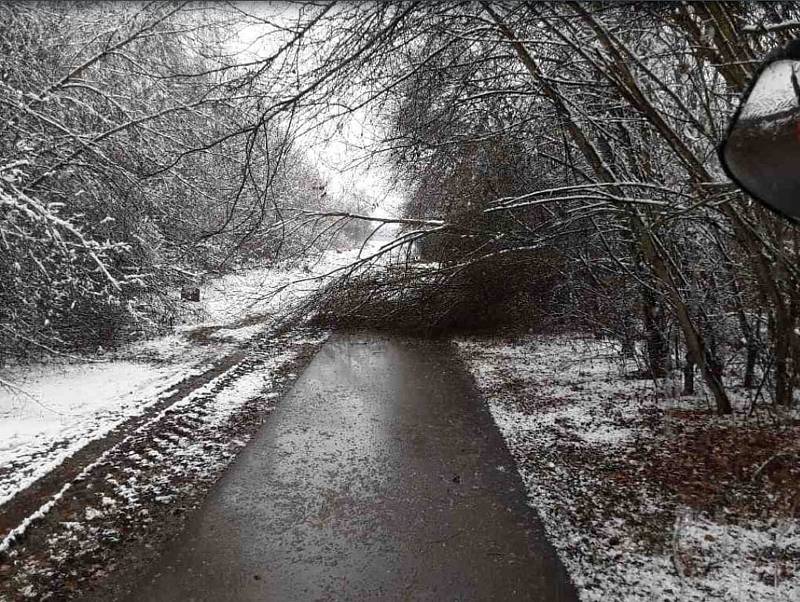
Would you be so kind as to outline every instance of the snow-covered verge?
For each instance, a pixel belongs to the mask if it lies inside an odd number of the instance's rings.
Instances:
[[[530,336],[512,341],[479,339],[457,340],[459,352],[472,372],[517,463],[534,505],[584,601],[800,600],[800,476],[797,465],[800,424],[790,419],[768,424],[740,416],[725,419],[710,415],[704,397],[675,399],[669,383],[627,379],[612,344],[576,336]]]
[[[157,412],[153,413],[85,468],[52,497],[41,501],[17,527],[0,535],[0,600],[33,599],[68,599],[92,592],[100,599],[109,600],[124,596],[126,579],[132,579],[180,529],[187,512],[198,505],[209,488],[261,424],[283,391],[294,381],[304,365],[321,345],[327,335],[311,330],[297,330],[260,342],[245,358],[203,386]]]
[[[125,359],[130,357],[145,358],[157,362],[173,362],[191,356],[198,362],[214,357],[251,341],[266,330],[275,327],[293,313],[309,295],[319,289],[329,274],[337,275],[340,270],[377,251],[381,241],[375,241],[365,247],[345,250],[331,249],[303,260],[241,270],[208,280],[200,288],[201,302],[182,302],[183,310],[180,324],[176,324],[174,334],[137,343],[117,352],[117,357]]]
[[[190,367],[184,363],[167,366],[157,366],[126,361],[103,363],[77,363],[27,367],[6,371],[3,377],[20,388],[0,388],[0,505],[4,504],[19,490],[26,487],[90,441],[101,437],[117,424],[145,411],[177,382],[185,377]]]
[[[356,248],[345,250],[332,249],[287,266],[264,267],[232,273],[211,281],[204,287],[201,308],[205,318],[199,325],[204,326],[223,325],[246,321],[253,317],[274,315],[277,307],[285,310],[286,306],[301,300],[319,287],[320,278],[339,268],[350,265],[359,259],[375,252],[379,243],[367,244],[364,249]]]

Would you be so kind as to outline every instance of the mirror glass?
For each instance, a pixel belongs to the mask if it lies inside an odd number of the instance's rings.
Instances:
[[[800,82],[800,61],[788,60],[776,60],[765,67],[752,87],[729,131],[728,136],[721,149],[721,156],[729,173],[743,189],[772,208],[790,217],[800,218]]]

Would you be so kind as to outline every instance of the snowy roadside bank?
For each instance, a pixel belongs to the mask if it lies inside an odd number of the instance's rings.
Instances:
[[[798,478],[796,461],[780,461],[774,454],[794,445],[800,435],[800,425],[794,420],[777,429],[752,419],[710,417],[704,398],[668,398],[649,381],[625,379],[610,345],[576,336],[532,336],[513,341],[478,339],[457,340],[459,352],[473,374],[510,449],[529,492],[530,503],[536,508],[584,601],[766,600],[787,602],[800,599],[800,522],[798,518]]]
[[[4,534],[0,556],[0,600],[85,598],[111,600],[124,597],[126,585],[157,556],[164,544],[181,529],[185,516],[201,502],[206,493],[269,414],[278,398],[291,385],[328,335],[314,330],[298,329],[259,343],[245,358],[206,384],[148,419],[130,432],[32,513],[28,528]]]
[[[89,442],[103,436],[116,425],[131,417],[141,414],[171,390],[175,384],[186,376],[190,365],[155,366],[127,361],[120,362],[49,365],[9,371],[7,378],[18,384],[24,393],[11,390],[0,391],[0,507],[18,491],[28,486]]]

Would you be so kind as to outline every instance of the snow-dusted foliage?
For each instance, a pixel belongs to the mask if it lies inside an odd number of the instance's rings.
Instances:
[[[319,208],[323,181],[303,155],[291,147],[288,130],[266,111],[267,89],[235,91],[241,87],[258,86],[258,66],[248,70],[229,57],[238,32],[248,19],[234,9],[197,11],[185,5],[99,3],[90,5],[9,3],[0,7],[0,51],[4,55],[0,85],[0,364],[4,357],[114,345],[120,338],[154,331],[172,325],[176,308],[168,289],[184,284],[198,285],[202,272],[223,270],[246,259],[272,260],[281,249],[298,247],[313,231],[313,226],[296,230],[274,229],[276,199],[297,208]]]

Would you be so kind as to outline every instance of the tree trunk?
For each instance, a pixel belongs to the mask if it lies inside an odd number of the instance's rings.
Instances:
[[[756,361],[757,363],[758,351],[757,346],[748,343],[747,350],[745,372],[743,380],[743,387],[746,389],[750,389],[754,388],[755,369]]]
[[[695,393],[694,381],[695,367],[695,362],[690,352],[687,352],[685,356],[685,361],[683,369],[683,395],[694,395]]]
[[[743,383],[744,388],[751,389],[755,387],[755,369],[759,352],[758,340],[759,336],[760,326],[756,321],[755,329],[751,329],[746,341],[746,362]]]
[[[777,322],[773,336],[775,343],[775,359],[774,363],[775,377],[775,399],[777,404],[787,406],[791,406],[792,392],[792,387],[789,372],[789,363],[788,359],[789,349],[789,337],[787,333],[783,331],[783,324]]]
[[[713,351],[706,343],[702,335],[696,326],[687,305],[680,292],[675,286],[669,269],[656,246],[652,235],[647,228],[642,228],[643,235],[642,248],[647,259],[657,276],[665,286],[667,295],[673,307],[680,326],[683,332],[687,347],[697,363],[706,384],[713,396],[715,401],[717,413],[723,415],[732,413],[732,406],[725,390],[721,376],[722,372],[720,363]]]
[[[646,336],[647,369],[651,378],[664,378],[669,368],[669,346],[664,327],[664,316],[652,291],[645,288],[642,293],[643,303],[643,320]]]

